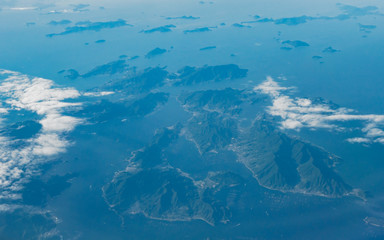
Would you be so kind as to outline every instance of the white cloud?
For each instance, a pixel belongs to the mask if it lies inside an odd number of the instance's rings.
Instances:
[[[12,7],[14,8],[9,8],[9,10],[20,11],[37,10],[36,9],[38,8],[34,7]]]
[[[83,93],[83,96],[97,97],[101,96],[105,96],[115,94],[115,92],[109,91],[103,91],[99,92],[87,92]]]
[[[68,142],[62,138],[57,134],[53,133],[49,133],[47,134],[43,134],[34,140],[33,153],[33,154],[37,155],[48,156],[53,155],[59,153],[65,152],[67,145],[68,147]]]
[[[292,88],[282,87],[276,82],[271,78],[273,77],[268,76],[266,80],[261,84],[260,85],[255,87],[254,90],[259,90],[266,94],[271,95],[275,97],[279,96],[281,91],[289,90],[290,89],[294,89]]]
[[[358,137],[356,138],[351,138],[347,139],[348,142],[353,143],[371,143],[371,140],[367,138],[364,138]]]
[[[364,126],[360,128],[360,130],[364,136],[347,139],[348,142],[353,143],[369,143],[373,142],[384,143],[384,130],[381,128],[384,127],[384,115],[370,114],[364,115],[355,113],[357,112],[350,109],[331,106],[329,103],[318,101],[315,103],[306,98],[295,98],[289,95],[289,90],[294,89],[291,87],[281,87],[278,82],[274,81],[271,77],[267,77],[267,79],[262,83],[254,88],[255,91],[258,91],[268,95],[272,98],[272,106],[268,107],[267,112],[270,114],[281,118],[281,128],[299,130],[303,128],[308,128],[315,129],[320,128],[341,130],[344,129],[341,123],[351,121],[358,121]]]
[[[56,110],[60,110],[65,107],[74,106],[78,105],[78,103],[61,102],[62,100],[70,98],[76,98],[80,96],[79,92],[77,90],[70,88],[53,88],[53,83],[52,81],[40,78],[36,78],[30,79],[28,76],[15,73],[7,78],[0,86],[0,93],[10,98],[5,102],[16,108],[20,108],[30,110],[42,115]]]
[[[20,197],[19,192],[22,188],[23,184],[31,176],[37,172],[40,163],[47,160],[45,157],[65,152],[67,147],[70,143],[65,139],[65,133],[73,130],[82,120],[71,116],[67,116],[63,114],[68,108],[77,107],[82,103],[70,102],[66,102],[63,100],[76,98],[81,95],[76,89],[55,87],[53,81],[40,78],[33,78],[19,73],[6,70],[0,70],[0,77],[4,78],[0,85],[0,94],[5,100],[5,108],[0,108],[0,112],[3,116],[10,112],[9,110],[27,110],[37,114],[42,118],[39,122],[42,126],[40,132],[33,138],[26,140],[24,147],[16,149],[8,145],[11,141],[5,137],[0,136],[0,177],[0,198],[14,199]]]
[[[384,137],[379,138],[375,139],[375,142],[379,143],[384,144]]]
[[[19,208],[22,206],[18,205],[2,204],[0,204],[0,212],[5,212],[14,211],[14,210]]]
[[[8,113],[8,110],[5,108],[0,107],[0,114],[4,114]]]
[[[81,120],[80,119],[68,116],[64,116],[57,113],[49,113],[51,114],[47,114],[45,118],[40,121],[40,125],[41,124],[44,131],[51,132],[66,132],[73,130],[73,128],[81,122]]]

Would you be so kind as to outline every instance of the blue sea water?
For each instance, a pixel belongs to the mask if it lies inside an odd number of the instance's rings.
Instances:
[[[160,67],[171,73],[176,73],[185,66],[201,67],[234,64],[248,71],[245,78],[180,87],[165,84],[147,91],[137,87],[132,90],[112,89],[119,94],[96,97],[81,97],[88,105],[103,100],[127,104],[151,91],[170,93],[169,101],[143,117],[127,116],[98,107],[85,113],[72,110],[67,115],[86,119],[86,123],[65,134],[71,143],[64,152],[54,156],[47,162],[41,164],[35,178],[44,182],[54,176],[61,176],[73,173],[77,175],[69,180],[70,186],[62,189],[54,197],[48,194],[43,204],[31,206],[23,203],[4,200],[1,204],[17,205],[24,225],[9,227],[13,219],[18,217],[16,210],[2,212],[0,239],[95,239],[338,239],[381,239],[384,235],[383,183],[382,178],[384,149],[382,144],[351,144],[345,140],[363,127],[343,125],[346,130],[309,128],[283,131],[304,140],[342,158],[342,162],[335,166],[335,171],[348,184],[365,192],[364,199],[352,196],[326,197],[269,189],[256,181],[251,172],[238,161],[234,153],[227,149],[201,155],[193,142],[184,137],[163,151],[170,165],[198,179],[196,185],[202,184],[209,172],[231,170],[249,181],[241,192],[240,200],[226,207],[232,210],[229,222],[211,225],[201,220],[182,221],[148,217],[151,213],[125,214],[133,209],[120,212],[108,204],[102,191],[119,173],[125,171],[135,151],[146,148],[158,130],[181,122],[187,124],[196,112],[185,110],[185,106],[181,106],[179,96],[189,92],[230,87],[251,91],[269,76],[278,79],[280,86],[295,88],[288,96],[313,98],[320,97],[349,109],[354,109],[356,114],[384,114],[383,53],[384,4],[379,1],[344,1],[339,5],[332,1],[187,1],[90,1],[89,6],[76,10],[75,4],[84,3],[79,1],[49,3],[42,1],[28,1],[0,2],[0,68],[52,80],[57,85],[76,89],[81,92],[96,92],[106,84],[117,79],[128,79],[150,67]],[[116,74],[101,74],[90,78],[80,77],[71,80],[59,71],[73,69],[82,75],[99,66],[119,60],[122,55],[127,55],[127,63],[129,71]],[[28,230],[28,236],[17,235],[19,231],[41,224],[34,220],[27,221],[29,215],[37,212],[49,213],[54,226],[47,230]],[[85,30],[47,38],[47,34],[59,33],[79,22],[81,26],[118,21],[126,21],[124,26],[113,25],[95,30]],[[270,22],[256,22],[256,17],[278,19],[290,17],[310,16],[318,19],[295,25],[277,24]],[[258,113],[253,106],[244,107],[244,124],[249,125]],[[357,7],[345,20],[320,18],[340,16],[344,5]],[[301,41],[310,45],[293,47],[285,51],[283,41]],[[19,122],[18,118],[40,120],[34,114],[10,117],[10,122]],[[169,31],[141,32],[171,24],[175,25]],[[360,30],[359,24],[377,26],[368,33]],[[164,49],[161,54],[145,57],[150,51],[157,48]],[[378,9],[367,13],[358,12],[366,6],[374,6]],[[70,20],[65,24],[48,24],[52,21]],[[265,100],[260,108],[265,109],[270,105],[270,100]],[[235,22],[245,24],[250,27],[234,27]],[[339,51],[331,53],[323,50],[329,47]],[[216,46],[208,51],[200,51],[208,46]],[[227,198],[220,195],[214,202]],[[24,7],[34,9],[16,10]],[[106,40],[101,44],[96,44],[100,40]],[[203,28],[208,31],[194,31]]]

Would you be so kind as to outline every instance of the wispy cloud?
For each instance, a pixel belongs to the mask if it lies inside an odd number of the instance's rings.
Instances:
[[[374,143],[372,142],[384,143],[384,115],[370,114],[359,114],[354,110],[335,106],[326,101],[318,100],[314,101],[310,99],[290,96],[290,90],[295,89],[292,87],[283,87],[276,81],[270,77],[266,77],[268,78],[262,83],[254,88],[255,91],[258,91],[268,95],[272,98],[272,106],[267,107],[267,111],[270,115],[280,117],[281,121],[281,128],[299,130],[303,128],[307,128],[316,129],[321,128],[330,129],[345,130],[345,126],[341,126],[343,122],[349,122],[356,121],[361,123],[362,127],[359,128],[363,136],[347,139],[348,142],[353,143]]]
[[[10,112],[24,110],[36,113],[40,116],[40,123],[42,127],[39,133],[30,139],[27,139],[24,146],[16,149],[10,146],[11,140],[4,136],[0,136],[0,187],[2,190],[0,193],[0,198],[4,198],[11,199],[19,197],[18,192],[22,187],[23,182],[27,181],[29,177],[35,173],[39,164],[46,159],[45,157],[64,152],[69,144],[65,137],[65,133],[73,130],[83,120],[70,116],[64,115],[65,110],[71,107],[78,107],[82,103],[70,102],[65,102],[66,99],[73,99],[79,97],[80,93],[76,90],[72,88],[63,88],[55,87],[53,81],[40,78],[34,78],[15,72],[4,70],[0,70],[0,77],[4,78],[0,86],[0,96],[5,100],[0,112],[2,119]]]
[[[35,7],[13,7],[8,9],[16,11],[23,11],[34,10],[38,9]]]
[[[83,96],[92,97],[98,97],[110,95],[115,94],[115,92],[111,91],[103,91],[99,92],[87,92],[83,93]]]

